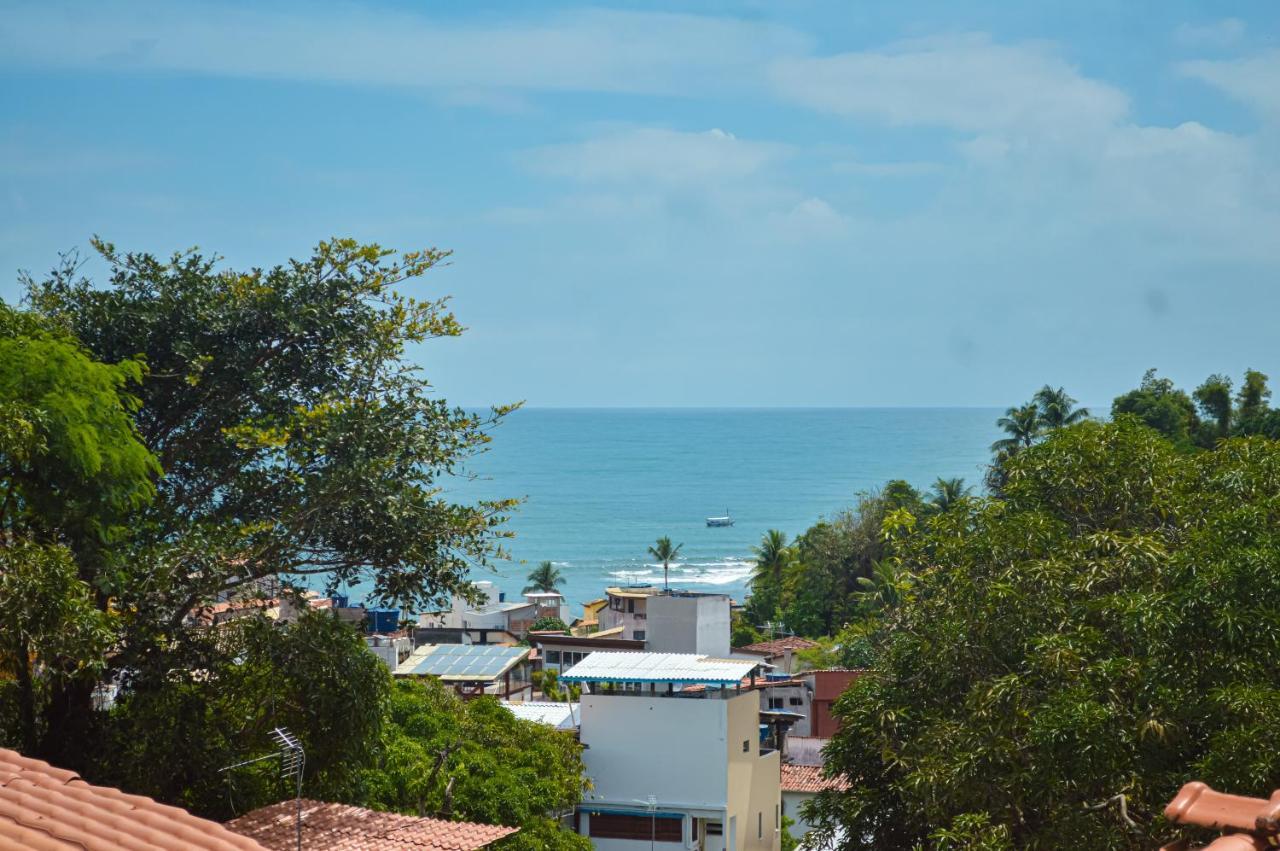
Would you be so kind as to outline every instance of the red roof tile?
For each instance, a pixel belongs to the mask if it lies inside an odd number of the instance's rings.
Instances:
[[[232,832],[217,823],[197,817],[180,808],[163,805],[147,797],[126,794],[116,789],[89,785],[73,772],[0,748],[0,849],[31,849],[38,851],[157,851],[266,851],[257,842]]]
[[[794,651],[807,649],[818,646],[818,642],[798,636],[788,636],[772,640],[760,642],[736,648],[737,651],[761,655],[766,655],[771,658],[783,655],[785,651],[790,650]]]
[[[830,789],[843,791],[849,788],[848,781],[842,777],[834,779],[830,779],[822,777],[822,766],[800,765],[785,763],[781,765],[781,789],[785,792],[815,793]]]
[[[458,851],[474,851],[516,832],[518,828],[425,818],[375,811],[343,804],[325,803],[304,799],[302,803],[303,821],[303,847],[317,851]],[[258,809],[228,822],[226,826],[237,833],[256,840],[271,851],[292,851],[296,846],[296,802],[288,800]]]

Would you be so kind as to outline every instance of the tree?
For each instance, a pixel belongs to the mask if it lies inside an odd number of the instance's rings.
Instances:
[[[588,851],[591,841],[559,827],[554,819],[577,805],[583,792],[581,747],[574,737],[546,726],[520,720],[491,697],[462,701],[434,681],[416,682],[397,681],[392,692],[389,718],[374,764],[363,773],[364,804],[381,809],[521,827],[510,848]]]
[[[569,629],[568,625],[560,618],[551,616],[546,616],[534,621],[530,627],[530,631],[556,631],[568,633]]]
[[[1190,437],[1198,431],[1199,423],[1194,404],[1188,395],[1174,386],[1171,380],[1156,377],[1156,369],[1150,369],[1144,374],[1140,387],[1116,398],[1112,406],[1112,418],[1127,414],[1135,416],[1148,426],[1159,432],[1181,447],[1190,446]]]
[[[1236,416],[1244,433],[1254,433],[1258,431],[1257,424],[1269,411],[1267,403],[1271,396],[1271,392],[1268,386],[1268,376],[1256,370],[1248,369],[1237,396],[1237,409]]]
[[[1066,393],[1063,387],[1053,388],[1048,383],[1035,393],[1033,400],[1037,406],[1042,427],[1049,430],[1065,427],[1088,419],[1090,415],[1088,408],[1075,408],[1076,400]]]
[[[677,559],[683,544],[673,546],[669,537],[663,536],[656,541],[655,545],[648,548],[648,554],[657,560],[662,564],[664,572],[664,589],[669,589],[669,564]]]
[[[564,581],[562,573],[551,561],[542,561],[538,566],[528,574],[527,579],[528,584],[523,588],[522,593],[527,594],[531,592],[555,592]]]
[[[828,770],[857,780],[847,792],[822,794],[811,809],[827,836],[840,828],[849,847],[1138,848],[1154,847],[1167,828],[1159,813],[1181,784],[1192,777],[1247,794],[1266,794],[1280,783],[1280,674],[1271,662],[1280,652],[1280,633],[1270,629],[1280,591],[1280,443],[1258,438],[1226,440],[1213,450],[1188,455],[1131,416],[1110,423],[1085,423],[1055,432],[1010,460],[1003,499],[970,500],[895,541],[895,555],[914,580],[877,639],[875,672],[861,678],[836,704],[842,726],[828,752]],[[1122,794],[1135,827],[1123,822],[1115,804]]]
[[[784,573],[791,557],[786,534],[779,530],[771,529],[764,534],[759,545],[753,548],[755,559],[750,582],[750,595],[748,607],[754,619],[763,622],[773,617],[781,595]]]
[[[1233,412],[1231,394],[1232,382],[1229,377],[1219,374],[1210,375],[1194,392],[1193,396],[1202,414],[1212,425],[1213,430],[1202,436],[1201,443],[1206,446],[1212,446],[1216,440],[1226,437],[1231,433]]]
[[[289,793],[280,786],[278,764],[266,762],[227,774],[220,768],[278,749],[269,734],[277,725],[290,729],[304,744],[307,760],[304,790],[311,798],[359,803],[362,774],[379,745],[387,718],[391,676],[383,662],[369,652],[360,633],[328,612],[311,612],[285,627],[261,617],[247,617],[213,629],[199,630],[187,636],[195,666],[161,672],[147,667],[136,674],[143,681],[127,682],[117,705],[99,722],[93,738],[97,744],[86,779],[154,797],[219,820],[277,801]]]
[[[964,478],[955,478],[945,479],[938,477],[931,488],[930,504],[935,511],[944,512],[949,510],[961,500],[966,498],[970,495],[972,488],[964,485]]]
[[[1025,405],[1007,409],[1005,415],[997,420],[997,426],[1005,432],[1008,436],[994,442],[991,447],[993,452],[1009,455],[1015,454],[1021,450],[1034,444],[1044,430],[1039,407],[1034,401]]]
[[[124,567],[112,547],[122,537],[127,516],[152,498],[157,461],[139,440],[130,416],[138,404],[127,390],[142,378],[142,364],[129,358],[114,365],[94,361],[77,342],[35,316],[15,311],[0,301],[0,661],[16,682],[17,739],[28,753],[44,753],[81,732],[49,721],[47,714],[61,706],[60,697],[70,689],[88,690],[104,667],[103,654],[114,641],[119,618],[106,613]]]
[[[467,572],[500,556],[501,524],[512,501],[452,502],[441,485],[489,442],[489,430],[508,408],[480,416],[447,406],[404,355],[407,347],[462,332],[443,300],[419,300],[400,293],[448,255],[435,249],[396,256],[380,247],[341,239],[320,243],[311,257],[264,270],[233,271],[194,251],[164,261],[147,254],[122,254],[108,243],[94,242],[112,270],[107,287],[78,279],[75,264],[63,264],[44,281],[26,280],[29,301],[50,321],[71,330],[100,362],[116,363],[137,356],[150,366],[133,419],[144,444],[157,454],[164,469],[153,503],[136,509],[118,550],[118,570],[78,559],[83,580],[108,591],[121,611],[124,634],[111,664],[117,669],[172,668],[184,649],[183,619],[196,604],[282,578],[294,584],[367,582],[372,599],[414,608],[439,603],[451,593],[473,593]],[[82,690],[57,702],[59,718],[89,714],[88,693]],[[66,754],[47,754],[61,764],[76,766],[75,737],[63,735]]]

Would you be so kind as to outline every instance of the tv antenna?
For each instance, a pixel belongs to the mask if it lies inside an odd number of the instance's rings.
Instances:
[[[297,851],[302,850],[302,812],[301,795],[303,778],[305,770],[305,750],[294,734],[284,727],[275,727],[270,734],[279,749],[274,753],[242,761],[220,769],[219,774],[268,760],[278,759],[280,763],[280,777],[284,779],[293,779],[295,788],[296,822],[296,843]]]

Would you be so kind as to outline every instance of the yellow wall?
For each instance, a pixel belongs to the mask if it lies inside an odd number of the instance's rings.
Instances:
[[[776,828],[777,808],[781,802],[780,779],[780,756],[776,751],[761,757],[759,737],[759,697],[753,692],[747,692],[728,701],[728,745],[729,779],[728,797],[729,815],[736,824],[733,851],[775,851],[780,845],[780,833]],[[729,841],[729,823],[725,822],[725,842]],[[748,751],[743,752],[743,741],[749,742]]]

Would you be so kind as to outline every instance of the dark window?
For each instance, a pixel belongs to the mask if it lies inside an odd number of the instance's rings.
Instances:
[[[561,651],[549,650],[546,653],[546,663],[559,664],[561,659]]]
[[[625,815],[594,813],[590,813],[589,835],[594,838],[644,840],[652,839],[659,842],[682,842],[682,819],[670,817],[652,817],[648,815]]]
[[[635,630],[633,634],[635,640],[645,640],[646,634],[646,630]]]
[[[803,699],[800,697],[791,697],[789,700],[790,705],[795,706],[799,706],[803,705]]]
[[[746,753],[750,752],[750,739],[744,740],[742,748],[743,752]]]
[[[705,834],[709,836],[718,836],[722,835],[722,823],[716,822],[705,822]]]
[[[758,838],[763,838],[763,816],[762,811],[758,813]]]
[[[784,704],[782,698],[769,698],[769,709],[781,709]]]
[[[635,609],[635,603],[634,599],[628,599],[627,602],[627,609],[626,609],[628,613],[634,613]]]

